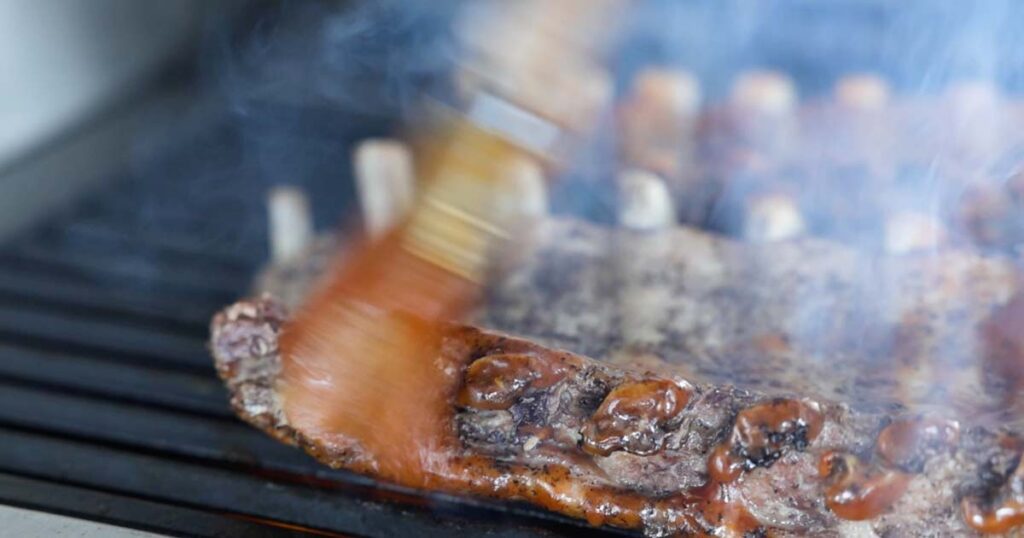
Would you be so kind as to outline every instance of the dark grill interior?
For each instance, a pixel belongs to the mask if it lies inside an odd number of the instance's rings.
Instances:
[[[246,165],[225,165],[222,160],[244,162],[237,129],[209,128],[187,138],[190,142],[156,152],[132,173],[0,249],[0,502],[172,534],[208,536],[250,536],[302,534],[389,536],[450,536],[456,533],[494,536],[595,535],[582,524],[527,508],[404,491],[321,466],[296,449],[279,444],[234,418],[205,348],[208,320],[214,311],[245,293],[254,273],[266,256],[263,192],[265,187]],[[340,139],[330,154],[335,161],[313,155],[310,161],[334,166],[334,173],[306,183],[327,225],[349,196],[345,179],[347,143]]]

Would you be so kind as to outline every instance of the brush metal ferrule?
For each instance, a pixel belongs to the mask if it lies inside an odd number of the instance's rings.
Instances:
[[[548,156],[556,146],[562,134],[562,130],[555,124],[507,100],[488,93],[480,93],[473,101],[468,113],[469,119],[477,126],[493,133],[532,153]]]

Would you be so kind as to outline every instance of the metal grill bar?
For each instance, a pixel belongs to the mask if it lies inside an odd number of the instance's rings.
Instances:
[[[0,289],[8,290],[18,294],[57,300],[65,299],[72,304],[78,302],[86,306],[96,305],[107,308],[142,309],[155,315],[174,318],[194,323],[207,321],[209,313],[214,311],[221,304],[209,297],[188,297],[168,290],[154,289],[140,293],[129,288],[117,287],[112,280],[92,278],[79,272],[65,270],[59,267],[47,266],[24,268],[0,262]]]
[[[123,242],[133,248],[149,246],[197,256],[199,260],[212,259],[220,263],[246,265],[251,269],[252,263],[257,263],[265,255],[266,244],[240,238],[220,238],[210,235],[204,236],[186,235],[171,229],[157,230],[142,228],[126,228],[125,222],[101,217],[84,217],[73,220],[60,229],[70,241],[88,242],[93,240],[113,242]],[[253,227],[262,224],[257,220]]]
[[[170,331],[202,334],[207,330],[209,313],[216,307],[212,304],[204,306],[203,301],[187,302],[168,296],[165,301],[149,296],[143,296],[122,290],[101,290],[88,283],[75,282],[70,279],[49,277],[44,274],[12,271],[0,265],[0,302],[57,307],[89,312],[103,316],[120,316],[163,327],[168,327]]]
[[[234,417],[227,405],[226,390],[214,376],[177,372],[72,354],[48,352],[0,343],[0,384],[6,380],[37,385],[58,390],[69,390],[88,395],[95,395],[225,418]]]
[[[497,537],[622,535],[526,506],[410,491],[318,464],[301,451],[275,441],[235,418],[205,346],[209,320],[215,311],[246,293],[253,275],[267,254],[264,193],[240,152],[239,133],[218,123],[141,163],[147,177],[128,177],[0,248],[0,502],[176,535],[197,536],[275,536],[308,535],[423,536],[484,535]],[[351,169],[345,144],[363,137],[352,124],[323,124],[323,150],[306,157],[325,160],[307,185],[330,219],[351,195],[351,188],[336,172]],[[324,122],[339,122],[338,115],[315,115]],[[363,134],[381,134],[380,125],[373,125]],[[293,142],[310,143],[305,133]]]
[[[226,298],[238,289],[238,275],[219,275],[212,271],[207,272],[193,265],[155,265],[152,261],[133,254],[93,256],[75,252],[46,248],[43,244],[25,243],[5,251],[0,257],[0,264],[23,264],[30,267],[48,266],[65,267],[84,273],[114,279],[119,285],[143,288],[158,287],[179,292]]]
[[[253,261],[246,261],[197,248],[180,249],[156,242],[141,242],[125,234],[98,233],[93,229],[86,228],[84,232],[79,228],[77,234],[71,233],[65,228],[48,228],[35,235],[34,243],[43,247],[89,256],[99,257],[128,255],[141,258],[148,263],[158,267],[186,264],[190,267],[199,267],[216,275],[228,278],[243,278],[250,274]]]
[[[424,537],[483,534],[496,537],[512,537],[566,535],[593,536],[591,531],[549,521],[533,520],[534,526],[510,520],[499,513],[487,513],[488,523],[467,518],[464,508],[445,500],[386,494],[382,490],[363,486],[349,486],[326,495],[309,486],[271,481],[258,476],[184,462],[63,439],[56,439],[29,432],[2,430],[0,434],[0,470],[80,486],[175,503],[190,507],[269,518],[316,529],[330,529],[369,536]],[[430,514],[423,513],[424,503],[429,503]],[[412,511],[420,512],[419,517],[410,517]],[[418,499],[420,507],[410,508]]]
[[[310,536],[304,532],[271,527],[224,514],[219,514],[104,492],[0,473],[0,502],[25,508],[44,510],[77,517],[90,517],[106,523],[129,526],[150,531],[178,535],[182,528],[189,528],[189,536],[210,537],[242,537],[265,538],[287,536]],[[97,519],[94,514],[103,514]]]
[[[125,320],[107,319],[79,316],[66,312],[0,303],[0,333],[7,333],[9,339],[14,339],[53,343],[98,353],[109,353],[134,360],[140,364],[154,364],[203,371],[213,371],[203,339],[195,337],[189,337],[140,326],[134,326]]]
[[[203,459],[230,465],[257,465],[264,468],[297,473],[316,475],[327,468],[318,465],[299,451],[277,442],[237,421],[189,415],[106,400],[50,391],[0,381],[0,424],[36,429],[71,437],[82,438],[149,451],[162,452],[184,457]]]

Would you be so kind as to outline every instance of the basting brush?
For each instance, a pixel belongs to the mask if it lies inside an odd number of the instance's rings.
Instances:
[[[507,48],[489,46],[474,69],[479,85],[466,114],[457,121],[428,169],[425,187],[405,220],[390,231],[349,252],[331,268],[317,292],[311,295],[284,329],[280,340],[282,363],[279,389],[289,423],[313,436],[330,439],[358,440],[358,446],[336,446],[353,454],[350,466],[408,486],[426,486],[448,473],[445,455],[455,437],[449,415],[453,376],[433,362],[440,323],[462,317],[479,299],[490,261],[497,251],[512,247],[514,214],[502,208],[516,205],[515,190],[502,182],[527,158],[552,159],[559,150],[563,131],[578,127],[583,116],[598,108],[586,101],[607,92],[607,78],[593,76],[583,46],[605,35],[597,29],[608,20],[617,1],[574,0],[554,3],[533,0],[499,12],[508,19],[490,19],[494,31],[485,32]],[[541,98],[546,92],[559,97],[550,103]],[[602,89],[591,90],[596,80]]]

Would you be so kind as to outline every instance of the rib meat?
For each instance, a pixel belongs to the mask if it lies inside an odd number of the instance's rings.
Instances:
[[[946,536],[971,534],[965,515],[977,529],[1009,531],[1024,518],[1024,467],[1020,466],[1021,439],[1006,431],[934,417],[856,410],[842,403],[784,393],[774,394],[695,382],[679,377],[616,367],[567,352],[471,327],[454,325],[446,327],[433,364],[445,373],[446,386],[439,388],[449,403],[445,418],[447,442],[435,449],[433,468],[404,485],[526,501],[598,524],[642,529],[649,535],[753,535]],[[360,449],[360,439],[325,438],[293,428],[275,389],[282,362],[276,340],[288,317],[283,306],[267,297],[232,305],[214,318],[212,345],[218,371],[232,392],[232,404],[241,417],[282,441],[300,446],[327,465],[373,473],[375,455]]]
[[[948,407],[951,403],[962,409],[990,408],[1005,399],[1007,387],[982,386],[990,366],[985,360],[991,340],[982,329],[991,315],[1018,292],[1018,269],[1006,259],[955,250],[900,256],[880,256],[812,238],[769,244],[742,243],[682,226],[648,234],[604,227],[573,219],[543,219],[507,270],[493,277],[489,297],[468,323],[617,364],[635,364],[717,384],[728,384],[768,392],[784,390],[848,402]],[[323,239],[307,257],[265,272],[256,293],[268,292],[289,306],[297,306],[337,246]]]
[[[496,275],[491,296],[472,322],[495,331],[455,325],[446,328],[434,363],[443,370],[447,441],[434,454],[443,464],[404,485],[522,500],[596,523],[643,529],[648,534],[915,536],[969,535],[978,531],[1012,532],[1024,519],[1024,466],[1020,465],[1019,413],[1010,408],[1024,344],[1015,334],[1024,316],[1011,263],[953,251],[885,259],[811,240],[763,246],[742,245],[684,228],[643,235],[570,221],[549,220],[507,273]],[[233,405],[242,417],[283,441],[298,445],[329,465],[374,474],[374,454],[361,449],[359,439],[329,439],[292,428],[275,388],[282,361],[276,344],[288,307],[269,296],[229,307],[214,319],[212,346],[220,374],[231,389]],[[290,303],[301,300],[293,285]]]

